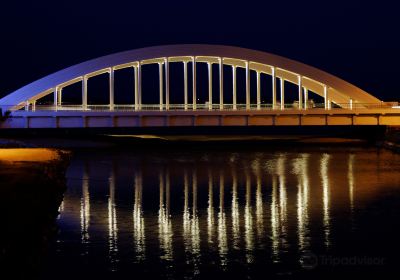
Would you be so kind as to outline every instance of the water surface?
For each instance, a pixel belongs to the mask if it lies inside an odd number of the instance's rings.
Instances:
[[[297,149],[287,148],[232,151],[228,149],[171,150],[107,150],[87,152],[75,152],[67,174],[67,188],[58,219],[59,234],[50,251],[49,261],[43,272],[45,278],[106,279],[148,278],[179,279],[226,277],[246,279],[259,278],[308,278],[324,276],[359,275],[398,273],[395,268],[399,263],[398,251],[399,247],[400,156],[387,151],[374,148],[316,148],[306,147]]]

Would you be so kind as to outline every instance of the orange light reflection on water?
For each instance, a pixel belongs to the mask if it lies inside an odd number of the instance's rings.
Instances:
[[[0,161],[4,161],[21,162],[21,161],[28,162],[43,162],[55,160],[59,159],[59,153],[55,150],[43,148],[4,148],[0,150]]]

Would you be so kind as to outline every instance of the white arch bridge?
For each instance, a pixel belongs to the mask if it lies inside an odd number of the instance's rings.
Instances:
[[[214,45],[169,45],[127,51],[94,59],[62,70],[29,84],[0,99],[0,107],[3,113],[10,110],[10,116],[0,124],[1,128],[48,128],[103,127],[154,127],[177,126],[269,126],[292,125],[400,125],[400,110],[395,102],[384,102],[355,86],[339,78],[310,66],[286,58],[263,52],[235,47]],[[134,100],[133,104],[115,104],[114,99],[115,72],[127,68],[134,68]],[[148,93],[142,91],[142,67],[149,64],[158,64],[159,74],[155,79],[159,86],[157,96],[158,104],[146,104],[142,102],[143,95]],[[107,105],[88,104],[88,80],[93,77],[108,73],[108,90],[109,101]],[[182,65],[183,78],[183,104],[170,103],[170,64],[178,63]],[[197,68],[199,63],[208,64],[208,80],[207,101],[202,103],[198,102]],[[81,84],[81,104],[62,104],[63,88],[77,83]],[[240,68],[245,70],[244,89],[244,96],[239,96],[237,72]],[[290,83],[296,86],[295,102],[292,94],[290,103],[284,86]],[[267,97],[265,88],[261,87],[261,79],[265,74],[271,77]],[[53,95],[51,104],[42,105],[40,100],[49,95]],[[213,72],[218,66],[218,87],[213,79]],[[255,88],[250,88],[253,70],[255,74]],[[314,103],[310,96],[319,96],[321,103]],[[232,83],[228,91],[225,87],[228,79]],[[226,67],[232,67],[227,74]],[[239,104],[238,99],[246,100]],[[270,102],[263,102],[266,97]],[[229,104],[223,100],[230,100]]]

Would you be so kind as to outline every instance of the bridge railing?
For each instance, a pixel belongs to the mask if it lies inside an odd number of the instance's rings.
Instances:
[[[399,104],[398,102],[382,102],[380,103],[342,103],[334,104],[333,103],[332,108],[353,109],[389,109],[396,108],[400,105]]]
[[[129,105],[114,105],[111,111],[167,111],[165,110],[172,111],[194,111],[192,110],[220,111],[221,107],[220,104],[212,104],[211,106],[207,104],[196,104],[195,106],[192,104],[170,104],[169,106],[156,104],[142,104],[137,107],[137,110],[135,105],[127,104]],[[87,105],[85,109],[82,105],[66,105],[61,105],[56,106],[52,105],[38,105],[21,108],[21,110],[32,111],[95,111],[97,112],[110,111],[110,105]],[[272,104],[252,104],[248,107],[246,107],[246,104],[222,104],[222,110],[227,111],[234,111],[257,110],[272,110],[273,108]],[[299,108],[295,105],[289,104],[285,104],[284,109],[294,109]],[[281,108],[279,104],[275,108],[279,110]],[[320,108],[320,104],[318,104],[319,109]]]
[[[249,110],[253,111],[266,110],[294,110],[298,109],[298,103],[285,104],[281,106],[278,101],[274,109],[272,104],[251,104],[250,106],[246,106],[246,104],[223,104],[222,106],[219,104],[187,104],[169,104],[169,106],[157,104],[146,104],[136,105],[132,104],[116,105],[112,107],[109,105],[87,105],[85,109],[82,105],[76,105],[64,104],[56,106],[52,105],[38,104],[34,105],[30,104],[27,106],[21,108],[21,110],[32,111],[92,111],[96,112],[117,111],[123,112],[138,111],[186,111],[200,110],[205,111],[220,111],[221,109],[225,111],[242,111]],[[358,110],[359,109],[391,109],[396,108],[400,109],[399,102],[383,102],[381,103],[344,103],[334,104],[333,102],[327,110],[336,109]],[[325,103],[309,103],[301,110],[325,109]],[[6,106],[9,108],[15,106]]]

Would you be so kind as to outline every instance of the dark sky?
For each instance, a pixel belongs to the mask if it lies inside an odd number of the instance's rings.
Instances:
[[[159,1],[144,0],[118,1],[63,0],[51,1],[2,1],[0,12],[1,64],[0,97],[26,84],[53,72],[74,64],[96,57],[120,51],[155,45],[189,43],[225,44],[255,49],[274,53],[309,64],[338,76],[385,100],[398,100],[400,95],[397,85],[397,66],[400,61],[400,22],[399,9],[395,6],[396,1],[361,1],[357,0],[339,1],[245,1],[192,0],[180,1],[169,0]]]

